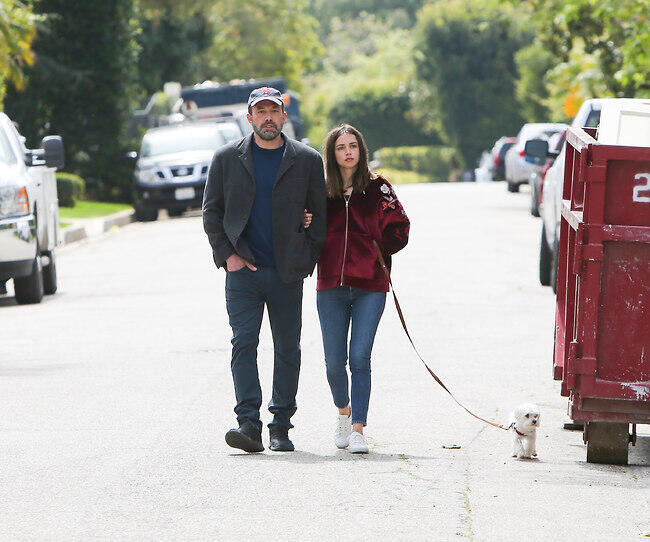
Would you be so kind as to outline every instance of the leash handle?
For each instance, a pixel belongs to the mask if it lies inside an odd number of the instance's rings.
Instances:
[[[475,414],[461,403],[427,364],[418,351],[409,332],[398,300],[392,282],[390,274],[379,246],[375,239],[373,240],[376,250],[379,262],[389,282],[393,296],[394,302],[403,328],[409,340],[414,351],[429,373],[433,378],[450,396],[455,402],[469,414],[475,418],[488,424],[507,431],[514,425],[506,426],[493,422]]]

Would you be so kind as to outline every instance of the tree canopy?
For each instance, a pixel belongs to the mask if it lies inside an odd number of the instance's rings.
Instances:
[[[508,11],[491,2],[485,2],[478,5],[473,0],[439,0],[424,7],[419,15],[416,50],[417,75],[421,82],[418,108],[432,127],[437,127],[442,137],[459,151],[468,166],[472,166],[475,160],[490,142],[502,135],[516,133],[522,122],[522,116],[515,97],[515,83],[517,75],[514,56],[528,38],[513,21]]]
[[[35,23],[37,19],[28,3],[17,0],[0,0],[0,79],[8,79],[18,87],[23,87],[23,69],[34,63],[34,56],[30,46],[35,34]],[[4,88],[1,80],[0,81],[0,88]]]

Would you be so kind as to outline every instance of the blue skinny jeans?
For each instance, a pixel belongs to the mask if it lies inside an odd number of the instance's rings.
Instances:
[[[371,353],[377,328],[385,307],[386,293],[370,291],[344,286],[334,288],[317,292],[317,306],[321,327],[328,380],[335,405],[339,408],[344,408],[351,404],[351,422],[366,425],[371,387]],[[348,358],[348,349],[351,378],[351,402],[349,392],[347,364]],[[347,337],[352,323],[349,343]]]

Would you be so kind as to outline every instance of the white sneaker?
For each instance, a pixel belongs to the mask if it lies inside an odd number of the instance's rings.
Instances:
[[[349,439],[348,451],[351,453],[368,453],[369,449],[364,435],[355,431],[350,434]]]
[[[348,443],[350,434],[352,429],[350,420],[350,416],[339,414],[337,420],[334,438],[336,446],[340,449],[344,449],[348,447]]]

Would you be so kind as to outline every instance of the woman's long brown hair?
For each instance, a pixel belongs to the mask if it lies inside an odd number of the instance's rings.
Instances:
[[[368,161],[368,150],[364,139],[362,135],[357,129],[350,125],[346,124],[342,124],[329,132],[324,143],[325,157],[326,187],[329,198],[342,197],[344,192],[343,181],[339,166],[336,160],[335,149],[337,139],[342,135],[347,133],[354,135],[357,141],[359,149],[359,162],[352,178],[353,192],[361,192],[365,190],[368,184],[375,176],[369,168]]]

